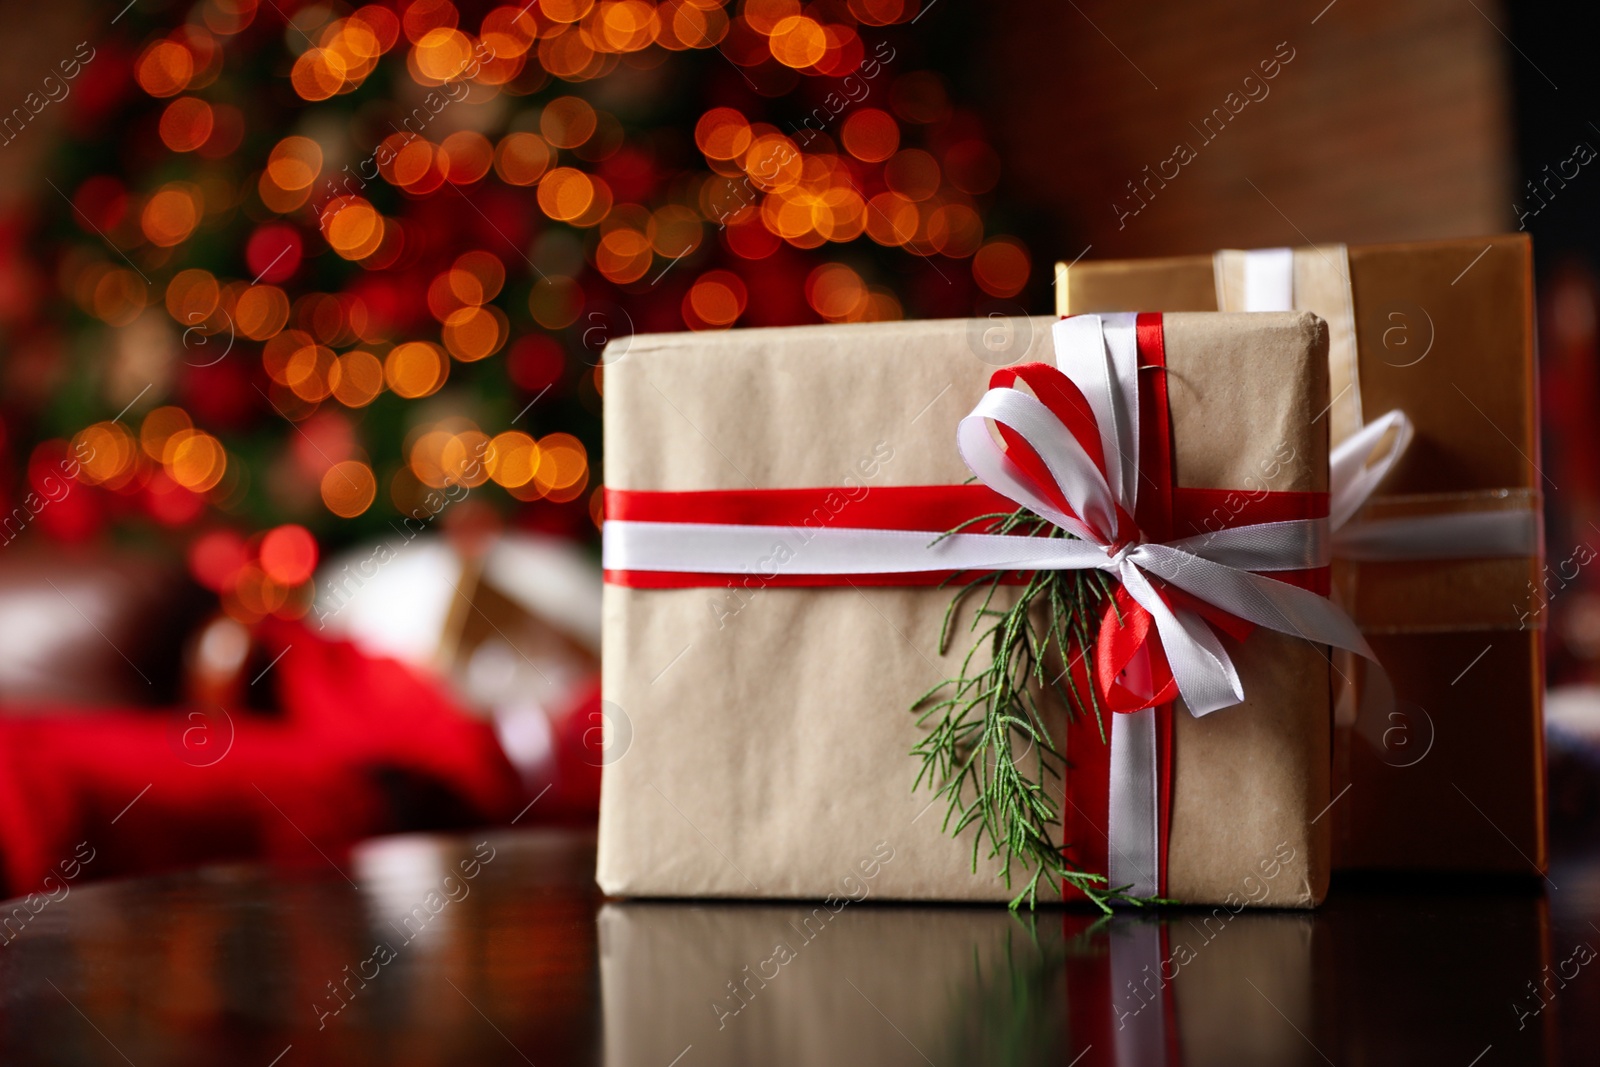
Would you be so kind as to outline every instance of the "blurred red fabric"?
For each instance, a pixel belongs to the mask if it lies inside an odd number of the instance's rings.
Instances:
[[[507,821],[526,803],[521,784],[487,723],[464,714],[435,683],[396,661],[365,655],[349,642],[325,640],[303,625],[272,622],[258,628],[257,638],[268,661],[282,653],[261,683],[276,693],[276,709],[268,712],[231,709],[49,709],[49,713],[0,719],[0,854],[7,896],[36,891],[67,862],[91,853],[78,878],[98,878],[229,859],[260,858],[283,864],[340,866],[350,844],[377,833]]]

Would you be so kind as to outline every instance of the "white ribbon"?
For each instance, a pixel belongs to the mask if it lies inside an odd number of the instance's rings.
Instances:
[[[1397,408],[1367,424],[1332,449],[1330,457],[1330,525],[1335,532],[1344,527],[1361,508],[1399,460],[1412,441],[1414,432],[1410,419]]]
[[[1330,519],[1335,557],[1357,561],[1399,561],[1437,559],[1510,558],[1536,556],[1543,537],[1540,512],[1531,506],[1467,511],[1356,522],[1351,521],[1397,463],[1415,436],[1411,421],[1401,410],[1394,410],[1364,426],[1332,450],[1330,461]]]
[[[1541,518],[1536,508],[1493,509],[1351,523],[1353,519],[1405,453],[1414,437],[1414,427],[1403,411],[1395,409],[1358,428],[1333,448],[1330,458],[1330,527],[1334,531],[1333,554],[1338,558],[1362,561],[1525,557],[1537,554],[1542,538]],[[1289,248],[1264,248],[1242,253],[1242,311],[1294,311],[1298,304],[1294,281],[1295,251]],[[1344,356],[1357,424],[1360,420],[1359,369],[1352,346]],[[1220,284],[1229,258],[1239,253],[1218,253],[1219,306],[1225,310],[1231,301],[1226,287]],[[1344,280],[1346,310],[1350,303],[1347,271]],[[1341,246],[1336,256],[1327,263],[1346,261]]]
[[[1243,310],[1252,312],[1267,311],[1294,311],[1293,260],[1293,249],[1288,247],[1252,250],[1245,253],[1243,277]]]

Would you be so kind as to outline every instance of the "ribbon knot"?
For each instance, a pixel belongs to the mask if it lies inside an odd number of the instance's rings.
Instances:
[[[1212,625],[1235,636],[1260,626],[1373,656],[1349,616],[1324,597],[1257,573],[1327,566],[1327,519],[1303,519],[1238,526],[1164,543],[1144,541],[1133,521],[1141,472],[1139,465],[1139,367],[1135,315],[1082,315],[1059,320],[1054,327],[1057,368],[1038,362],[999,370],[991,378],[990,389],[957,428],[961,456],[981,482],[1084,542],[1087,553],[1062,550],[1060,558],[1034,561],[1034,569],[1103,569],[1119,575],[1118,610],[1103,618],[1098,651],[1098,682],[1117,711],[1136,711],[1179,695],[1197,717],[1244,700],[1238,672]],[[1132,699],[1117,680],[1129,663],[1151,664],[1152,679]]]
[[[1103,569],[1120,572],[1132,553],[1141,545],[1142,541],[1136,538],[1118,542],[1106,547],[1107,563]]]

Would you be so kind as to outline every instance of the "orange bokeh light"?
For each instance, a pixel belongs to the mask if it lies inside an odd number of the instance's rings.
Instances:
[[[188,87],[195,74],[194,56],[188,49],[172,40],[159,40],[150,44],[141,54],[135,65],[135,75],[141,87],[153,97],[167,97],[176,95]]]
[[[557,502],[574,499],[583,492],[588,480],[587,455],[583,445],[574,436],[564,433],[553,433],[538,441],[539,455],[537,469],[530,484],[540,495]]]
[[[594,6],[594,0],[537,0],[541,11],[555,23],[571,23],[576,22],[589,12]]]
[[[253,340],[265,340],[279,333],[287,323],[290,311],[289,301],[285,293],[275,286],[257,285],[248,288],[239,294],[233,312],[235,324],[242,335]]]
[[[523,486],[532,480],[539,466],[540,454],[539,446],[531,436],[519,431],[506,431],[493,438],[486,458],[490,476],[499,485],[510,488]]]
[[[465,485],[474,489],[489,480],[487,457],[490,450],[490,437],[476,429],[469,429],[457,434],[452,434],[439,451],[440,470],[446,485]]]
[[[649,238],[641,231],[625,226],[612,229],[603,235],[595,253],[595,265],[606,278],[616,284],[626,284],[637,280],[647,273],[654,258]]]
[[[300,55],[292,68],[290,78],[293,87],[298,95],[309,102],[325,101],[346,87],[349,67],[346,61],[338,52],[327,48],[313,47]]]
[[[210,103],[195,97],[180,97],[170,102],[163,111],[159,126],[160,135],[164,144],[174,152],[189,152],[200,148],[210,138],[214,125],[213,112]]]
[[[779,20],[770,32],[769,45],[772,56],[786,66],[799,69],[813,66],[823,59],[827,51],[828,38],[822,25],[813,19],[800,15],[790,15]]]
[[[539,185],[537,197],[540,206],[547,216],[558,221],[572,221],[583,215],[595,200],[595,185],[590,176],[581,171],[567,167],[558,167],[550,172]]]
[[[139,442],[143,452],[153,460],[160,461],[164,458],[169,440],[177,433],[191,429],[192,422],[188,413],[179,407],[166,406],[153,409],[144,416],[139,430]]]
[[[324,209],[321,220],[321,228],[330,247],[341,257],[350,260],[363,259],[377,250],[383,238],[384,224],[381,216],[365,199],[358,197],[338,197]]]
[[[133,321],[145,308],[147,301],[147,287],[142,279],[131,270],[123,268],[111,268],[100,274],[92,289],[90,307],[92,313],[110,325],[123,326]]]
[[[716,107],[705,112],[698,121],[695,130],[696,144],[709,159],[732,160],[742,155],[748,148],[752,137],[749,123],[739,111],[726,107]]]
[[[428,342],[413,341],[398,345],[388,353],[384,366],[385,379],[390,389],[402,398],[413,399],[430,395],[443,386],[448,374],[448,359],[438,347]]]
[[[353,518],[365,512],[376,498],[376,478],[370,466],[359,460],[345,460],[331,466],[321,478],[320,494],[324,504],[331,513],[343,518]]]
[[[176,322],[186,327],[202,322],[209,318],[217,308],[220,300],[220,288],[216,279],[208,270],[191,268],[179,272],[168,283],[165,296],[166,305],[169,313]]]
[[[439,26],[429,30],[416,43],[413,52],[416,68],[427,82],[438,85],[459,77],[472,65],[474,47],[473,40],[456,28],[452,26]]]
[[[465,303],[483,304],[495,298],[503,287],[506,275],[504,265],[497,255],[482,250],[463,253],[455,262],[451,273],[452,285],[460,284],[463,288],[457,293]],[[469,299],[463,278],[471,278],[476,299]]]
[[[598,120],[594,108],[581,98],[573,96],[563,96],[550,101],[540,114],[540,131],[548,143],[558,148],[572,149],[584,144],[595,132]]]
[[[642,0],[613,0],[600,6],[599,32],[606,50],[619,53],[636,52],[649,46],[660,33],[661,25],[656,5]]]
[[[826,263],[812,270],[806,281],[806,291],[808,302],[821,317],[831,322],[858,321],[868,302],[868,292],[858,273],[848,266],[838,263]]]
[[[718,4],[689,0],[676,6],[669,21],[658,38],[663,47],[672,48],[704,49],[714,47],[725,39],[730,25],[728,13]]]
[[[510,328],[502,313],[496,308],[472,306],[462,308],[450,314],[443,324],[442,339],[445,347],[455,359],[465,362],[472,362],[485,358],[499,350],[505,341]]]
[[[299,398],[310,403],[318,403],[333,392],[330,380],[336,358],[331,350],[324,346],[312,344],[298,348],[290,356],[283,369],[283,380]]]
[[[384,383],[384,371],[382,362],[371,353],[363,350],[353,350],[340,356],[336,365],[329,377],[334,397],[346,407],[359,408],[371,403],[382,390]]]
[[[886,112],[875,108],[862,108],[853,112],[845,119],[840,131],[844,147],[852,156],[865,162],[880,162],[891,157],[898,147],[900,138],[899,126],[895,119]]]
[[[730,326],[745,310],[748,294],[743,281],[733,272],[722,270],[714,270],[702,275],[691,288],[685,298],[685,309],[693,314],[685,316],[693,327],[695,319],[708,326],[722,328]]]
[[[470,184],[481,180],[489,171],[494,160],[494,147],[485,136],[474,131],[464,130],[449,134],[440,145],[441,164],[449,181],[455,184]]]
[[[554,154],[546,142],[537,134],[523,132],[509,134],[500,141],[495,152],[494,167],[501,180],[511,185],[526,186],[538,182],[550,165]]]
[[[191,235],[200,221],[202,204],[198,189],[185,183],[171,183],[159,190],[147,201],[141,215],[141,228],[147,240],[160,247],[171,247],[181,243]]]
[[[163,463],[169,477],[179,485],[195,493],[205,492],[213,488],[221,481],[227,466],[227,455],[221,444],[215,437],[200,430],[185,429],[178,431],[168,438],[163,449]]]
[[[999,237],[988,242],[979,249],[973,258],[972,269],[975,280],[984,291],[996,297],[1008,297],[1016,295],[1026,285],[1031,267],[1030,256],[1021,242],[1009,237]]]
[[[270,153],[266,173],[279,188],[289,191],[295,191],[307,188],[315,181],[323,164],[323,153],[316,141],[301,135],[282,138]]]
[[[499,58],[521,57],[530,48],[537,35],[537,21],[526,6],[515,7],[507,6],[494,9],[485,16],[481,25],[481,40]]]
[[[80,458],[82,469],[80,476],[87,484],[110,484],[114,486],[134,467],[137,449],[134,439],[120,423],[107,421],[94,424],[79,432],[73,439],[73,453]]]

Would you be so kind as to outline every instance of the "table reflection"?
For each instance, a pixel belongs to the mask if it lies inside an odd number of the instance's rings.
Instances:
[[[1594,1047],[1600,974],[1580,946],[1600,945],[1592,920],[1600,893],[1600,869],[1590,862],[1556,870],[1544,891],[1526,883],[1405,884],[1389,878],[1342,885],[1317,913],[1182,909],[1109,917],[1051,908],[1029,918],[986,907],[901,906],[868,899],[827,905],[601,901],[592,884],[592,838],[548,832],[376,841],[315,876],[237,867],[78,887],[16,926],[15,909],[0,954],[0,1054],[6,1063],[267,1064],[511,1064],[702,1065],[735,1064],[1325,1064],[1558,1062],[1556,1050]]]
[[[1542,1027],[1517,1029],[1509,1006],[1516,988],[1504,976],[1538,975],[1544,951],[1544,906],[1536,893],[1504,897],[1415,901],[1422,914],[1395,913],[1388,923],[1361,905],[1313,913],[1194,910],[1103,918],[1051,910],[1029,920],[992,909],[848,905],[831,915],[826,907],[641,903],[606,904],[599,914],[606,1064],[668,1063],[688,1048],[696,1064],[969,1063],[1008,1064],[1315,1064],[1355,1053],[1361,1037],[1382,1034],[1385,1052],[1364,1062],[1414,1062],[1466,1048],[1463,1064],[1496,1039],[1537,1060],[1542,1050]]]

